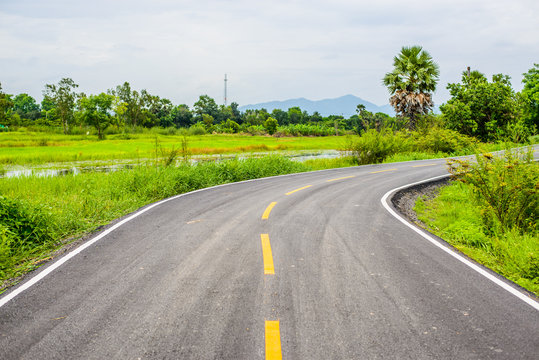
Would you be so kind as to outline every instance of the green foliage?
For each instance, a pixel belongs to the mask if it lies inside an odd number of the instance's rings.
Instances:
[[[273,134],[276,136],[327,136],[335,135],[335,131],[334,127],[321,124],[320,125],[310,124],[289,124],[289,125],[277,127],[277,131]]]
[[[357,157],[351,156],[340,156],[342,157],[327,159],[322,158],[320,159],[313,159],[304,161],[303,164],[309,167],[310,170],[321,170],[326,169],[347,167],[359,165]]]
[[[524,85],[524,87],[521,93],[524,103],[524,115],[523,119],[526,125],[532,132],[536,132],[539,127],[539,64],[535,64],[528,72],[523,74],[524,77],[522,81]]]
[[[205,115],[209,116],[213,119],[219,118],[219,110],[215,100],[207,95],[201,95],[198,100],[194,105],[194,110],[198,117],[198,121],[205,121],[202,116]]]
[[[537,163],[532,161],[533,157],[531,150],[526,155],[516,152],[506,151],[503,159],[489,154],[478,155],[476,164],[461,160],[450,160],[449,165],[449,170],[456,179],[464,183],[472,185],[478,201],[482,206],[484,225],[492,231],[504,231],[515,230],[535,233],[538,219],[538,211],[539,169]]]
[[[39,104],[36,103],[35,99],[27,94],[23,93],[14,97],[13,102],[13,111],[18,114],[21,118],[31,120],[35,120],[41,117],[41,113],[40,109]]]
[[[473,185],[461,182],[453,182],[448,186],[441,188],[438,195],[434,198],[429,200],[419,198],[416,203],[415,210],[419,218],[427,227],[431,231],[474,259],[531,291],[539,295],[539,240],[536,232],[525,232],[515,229],[502,232],[493,231],[484,221],[484,203],[477,200],[477,193]]]
[[[85,173],[60,177],[25,177],[0,179],[2,194],[0,198],[0,278],[4,279],[18,274],[25,269],[19,265],[25,262],[29,267],[47,249],[64,238],[82,234],[149,203],[177,194],[219,184],[268,176],[304,171],[310,169],[304,165],[279,156],[270,156],[262,158],[201,163],[193,165],[183,161],[180,166],[140,166],[130,170],[124,170],[106,174],[100,173]]]
[[[513,90],[508,76],[500,74],[492,76],[492,82],[488,82],[485,76],[477,71],[469,75],[465,72],[462,77],[462,84],[448,84],[448,88],[452,97],[448,102],[440,107],[446,123],[449,128],[464,134],[476,137],[483,141],[491,141],[507,135],[508,127],[518,119],[519,113],[519,107],[516,95]]]
[[[110,114],[115,96],[103,93],[102,93],[98,95],[92,95],[81,100],[81,106],[83,110],[83,116],[84,122],[95,127],[98,132],[98,138],[103,140],[103,130],[111,123],[112,115]]]
[[[239,124],[232,120],[228,119],[224,124],[225,125],[221,128],[225,129],[225,132],[230,133],[238,133],[238,132],[240,128]]]
[[[277,130],[278,122],[277,120],[271,117],[267,117],[269,118],[264,122],[264,127],[268,133],[269,135],[273,135],[276,131]]]
[[[31,205],[16,199],[11,199],[0,195],[0,277],[4,278],[6,274],[10,274],[10,270],[16,263],[21,254],[30,253],[36,249],[50,246],[58,235],[54,228],[54,225],[49,215],[41,209],[40,204]]]
[[[197,136],[200,135],[205,135],[206,133],[206,131],[204,125],[203,125],[199,123],[192,125],[189,129],[189,135]]]
[[[79,95],[73,90],[79,86],[71,78],[62,78],[57,85],[51,84],[46,84],[43,93],[44,97],[55,106],[58,116],[60,119],[64,130],[64,134],[68,133],[70,125],[73,119],[73,113],[75,108],[75,104]]]
[[[303,118],[303,114],[300,108],[298,107],[293,107],[288,109],[288,119],[290,124],[298,124],[302,122]]]
[[[14,103],[10,100],[9,96],[2,91],[1,82],[0,84],[0,125],[7,125],[8,116],[7,113],[12,107]]]
[[[135,90],[131,90],[130,84],[125,81],[123,85],[118,85],[115,90],[110,90],[110,94],[117,96],[118,100],[115,105],[115,111],[121,119],[124,124],[129,124],[133,127],[143,124],[144,116],[144,108],[146,104],[146,99],[144,95],[146,94],[145,89],[140,93]]]
[[[189,109],[188,105],[183,104],[173,107],[170,112],[167,116],[164,121],[168,124],[172,124],[178,128],[183,127],[187,128],[193,124],[193,116]]]
[[[397,114],[409,118],[409,126],[411,130],[415,129],[415,122],[417,115],[426,114],[432,109],[433,105],[432,97],[431,93],[435,91],[437,82],[439,78],[439,67],[433,60],[429,53],[425,51],[419,46],[414,46],[410,47],[403,47],[400,52],[394,59],[393,65],[394,67],[393,71],[386,74],[383,79],[383,83],[388,89],[391,95],[390,104],[394,107]]]
[[[401,151],[407,147],[407,140],[399,133],[394,133],[389,130],[383,129],[379,132],[374,129],[370,129],[363,133],[362,135],[351,141],[347,148],[357,159],[359,165],[381,163],[388,157]]]
[[[448,129],[437,127],[433,127],[428,130],[424,131],[413,132],[411,135],[412,140],[411,147],[416,151],[435,153],[442,153],[456,155],[462,155],[472,153],[474,152],[478,142],[473,138],[458,133],[458,132]]]
[[[213,130],[214,119],[211,115],[207,114],[203,113],[205,114],[202,114],[202,122],[206,130],[210,132]]]

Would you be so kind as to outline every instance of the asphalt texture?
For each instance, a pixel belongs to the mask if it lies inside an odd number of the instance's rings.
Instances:
[[[62,265],[50,274],[0,308],[0,359],[266,359],[265,321],[279,321],[282,359],[537,359],[539,355],[539,311],[450,256],[402,224],[383,207],[380,200],[386,192],[402,185],[446,174],[445,160],[428,160],[406,163],[366,166],[284,176],[228,185],[186,195],[154,207],[115,230]],[[261,234],[269,234],[275,274],[264,274]],[[277,202],[266,221],[260,218],[271,202]],[[289,195],[285,193],[308,185],[313,185]]]

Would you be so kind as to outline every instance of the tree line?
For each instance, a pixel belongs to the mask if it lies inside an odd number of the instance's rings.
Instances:
[[[65,134],[69,134],[73,128],[87,126],[95,127],[100,138],[107,127],[113,127],[117,129],[133,128],[170,127],[181,128],[198,127],[208,132],[227,132],[236,133],[249,126],[262,127],[266,132],[273,134],[279,126],[306,124],[356,131],[361,127],[361,117],[367,117],[381,121],[391,119],[388,115],[381,113],[374,114],[365,111],[364,106],[361,112],[347,119],[334,115],[325,117],[317,112],[310,114],[296,106],[287,110],[275,109],[270,113],[265,109],[239,111],[236,101],[227,106],[217,104],[215,100],[207,95],[201,95],[191,108],[185,104],[175,105],[168,99],[151,94],[144,89],[140,91],[134,90],[128,82],[96,95],[88,95],[76,92],[78,85],[71,78],[63,78],[56,84],[46,84],[41,104],[28,94],[24,93],[13,95],[2,93],[0,83],[0,124],[14,127],[38,125],[39,126],[62,127]]]
[[[478,71],[464,71],[460,83],[451,83],[447,85],[452,98],[440,107],[441,115],[432,114],[433,105],[432,94],[436,88],[439,77],[439,68],[430,55],[419,46],[404,47],[394,59],[394,70],[384,75],[383,82],[387,87],[391,96],[389,102],[395,109],[397,116],[393,117],[383,113],[372,114],[361,104],[357,105],[356,114],[348,118],[336,115],[323,116],[317,112],[311,114],[296,106],[287,110],[275,109],[270,113],[266,109],[239,111],[239,105],[234,102],[227,106],[217,104],[215,100],[207,95],[203,95],[190,107],[185,104],[175,105],[168,99],[153,95],[144,89],[139,91],[132,89],[128,82],[94,96],[77,92],[78,85],[71,78],[63,78],[56,84],[46,84],[40,104],[28,94],[9,95],[3,92],[0,85],[0,127],[41,126],[62,128],[65,134],[88,127],[94,127],[99,138],[103,138],[105,129],[114,132],[154,127],[171,128],[194,128],[198,133],[215,132],[229,133],[248,132],[275,134],[282,127],[289,127],[288,135],[326,135],[348,133],[361,133],[365,130],[386,128],[415,130],[418,124],[433,123],[485,141],[490,141],[508,138],[520,142],[537,133],[539,125],[539,64],[535,64],[523,77],[524,89],[520,92],[514,92],[508,75],[495,74],[490,82],[485,75]]]

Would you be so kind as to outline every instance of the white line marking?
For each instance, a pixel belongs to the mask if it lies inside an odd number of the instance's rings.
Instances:
[[[405,225],[442,250],[493,282],[502,288],[520,299],[537,310],[539,310],[539,303],[488,272],[486,270],[457,253],[449,248],[444,246],[427,233],[412,225],[391,208],[388,203],[387,200],[392,194],[399,190],[422,183],[423,183],[451,176],[448,174],[405,185],[402,186],[389,191],[382,197],[381,201],[383,206],[395,217]]]

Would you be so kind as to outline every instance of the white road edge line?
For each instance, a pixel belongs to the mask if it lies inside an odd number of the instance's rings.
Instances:
[[[325,169],[312,172],[305,172],[286,174],[246,180],[238,182],[228,183],[200,189],[185,193],[176,195],[151,204],[112,226],[77,248],[63,256],[30,279],[0,299],[0,307],[1,307],[20,294],[34,285],[72,258],[81,252],[106,236],[113,231],[147,211],[155,207],[172,200],[195,193],[231,185],[251,182],[264,180],[269,178],[288,177],[296,176],[308,173],[335,172],[341,169]],[[358,167],[350,167],[354,168]]]
[[[431,243],[477,272],[510,293],[534,308],[535,310],[539,310],[539,303],[514,288],[495,276],[491,274],[484,269],[447,247],[440,243],[427,233],[411,224],[390,207],[387,200],[389,196],[402,189],[423,183],[451,176],[447,174],[405,185],[399,187],[389,191],[382,197],[381,201],[386,210],[405,225],[420,235]]]

